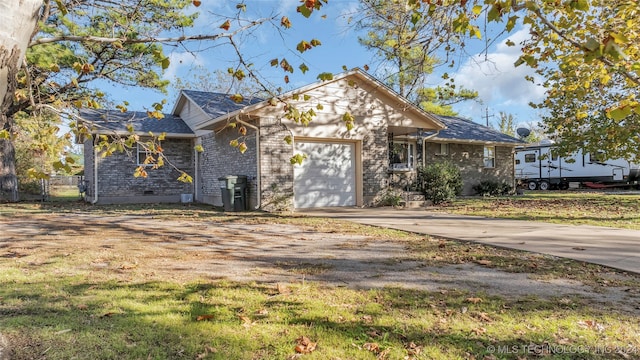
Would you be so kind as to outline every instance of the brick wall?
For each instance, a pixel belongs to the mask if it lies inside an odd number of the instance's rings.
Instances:
[[[484,168],[484,146],[475,144],[463,144],[449,143],[449,153],[446,155],[438,155],[440,152],[440,143],[425,143],[425,164],[446,159],[452,162],[460,168],[464,186],[462,195],[475,195],[472,186],[482,181],[487,180],[505,182],[513,186],[515,184],[514,173],[513,148],[496,146],[495,149],[495,168]]]
[[[230,145],[230,141],[240,136],[237,129],[226,128],[218,132],[211,132],[201,137],[201,144],[204,151],[198,155],[198,167],[199,171],[198,188],[198,201],[218,206],[222,205],[221,183],[218,178],[229,175],[240,175],[247,176],[249,205],[252,209],[256,204],[256,186],[257,170],[255,130],[247,127],[247,135],[239,140],[247,143],[247,149],[244,154]]]
[[[180,201],[181,194],[193,194],[193,185],[189,183],[184,183],[177,180],[180,175],[178,171],[168,164],[169,162],[179,169],[193,176],[194,174],[193,145],[191,139],[168,139],[161,142],[166,158],[164,166],[157,169],[147,169],[148,174],[147,178],[133,176],[134,172],[137,167],[136,148],[130,153],[123,153],[117,152],[112,155],[103,158],[98,153],[98,203],[105,203],[113,202],[117,203],[134,202],[151,202]],[[87,200],[93,200],[95,186],[93,173],[94,169],[93,146],[89,140],[85,145],[85,177],[88,182],[89,188],[87,192]]]
[[[293,146],[286,143],[283,139],[287,136],[291,134],[283,124],[278,120],[274,118],[262,118],[260,121],[260,138],[261,178],[261,206],[264,211],[276,211],[289,210],[293,209],[293,167],[290,163],[290,159],[293,155]]]
[[[362,154],[363,166],[363,199],[364,205],[370,206],[375,205],[386,191],[389,181],[388,170],[389,166],[387,124],[368,128],[369,134],[363,138]]]

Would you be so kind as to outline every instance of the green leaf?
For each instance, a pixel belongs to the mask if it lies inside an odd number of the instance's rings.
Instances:
[[[334,80],[333,79],[333,74],[328,72],[326,72],[319,74],[317,77],[317,79],[324,81]]]
[[[195,146],[194,149],[196,152],[200,153],[204,152],[204,149],[202,145],[200,144],[199,144]]]
[[[293,141],[293,139],[291,135],[288,135],[284,137],[284,140],[287,144],[291,145]]]
[[[299,66],[299,68],[304,75],[309,69],[307,65],[303,63]]]
[[[619,107],[612,110],[608,112],[609,117],[616,121],[620,121],[628,117],[631,113],[633,109],[632,108],[628,106],[623,106],[625,107]]]
[[[590,37],[591,38],[588,38],[587,42],[583,44],[584,47],[591,51],[595,51],[600,48],[600,43],[599,41],[595,39]]]
[[[62,14],[64,16],[68,14],[68,10],[61,0],[55,0],[56,4],[58,8]]]
[[[514,15],[508,18],[505,28],[508,32],[511,32],[515,26],[519,17]]]
[[[240,94],[235,94],[230,96],[230,99],[236,103],[242,103],[244,99],[242,95]]]
[[[303,15],[304,17],[309,18],[312,12],[310,9],[308,9],[304,4],[297,7],[297,11]]]
[[[185,183],[191,183],[193,182],[193,178],[185,172],[182,172],[180,176],[176,179],[179,181]]]
[[[472,12],[476,15],[479,15],[482,11],[482,6],[480,5],[476,5],[472,8]]]
[[[170,61],[168,57],[166,57],[161,60],[161,66],[163,70],[165,70],[169,67],[170,63]]]
[[[293,165],[297,164],[302,165],[303,161],[307,158],[307,155],[305,154],[298,154],[300,153],[296,154],[290,158],[290,163]]]

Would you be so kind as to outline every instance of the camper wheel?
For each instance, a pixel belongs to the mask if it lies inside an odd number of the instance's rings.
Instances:
[[[550,186],[550,183],[548,181],[544,181],[544,180],[539,182],[538,187],[541,190],[545,190],[543,191],[549,190]]]
[[[536,181],[529,181],[527,184],[527,188],[530,190],[536,190],[537,186],[538,186]]]

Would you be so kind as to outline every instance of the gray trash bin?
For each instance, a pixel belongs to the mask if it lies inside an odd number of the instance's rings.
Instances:
[[[218,179],[220,182],[223,205],[225,211],[242,211],[247,210],[247,177],[242,175],[227,175]]]

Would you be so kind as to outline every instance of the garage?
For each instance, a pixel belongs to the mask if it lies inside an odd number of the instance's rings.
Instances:
[[[300,141],[295,144],[295,152],[307,156],[302,165],[294,164],[294,208],[330,207],[337,206],[356,206],[355,143],[337,142],[310,142]]]

